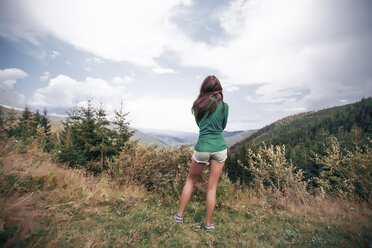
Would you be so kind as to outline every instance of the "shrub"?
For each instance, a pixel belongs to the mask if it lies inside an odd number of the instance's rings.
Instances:
[[[368,145],[364,145],[363,147],[359,147],[357,143],[355,143],[355,153],[345,149],[344,153],[340,148],[340,144],[337,138],[331,138],[331,145],[325,148],[325,155],[315,154],[315,158],[316,162],[322,165],[322,170],[318,179],[318,182],[322,190],[331,195],[353,197],[358,196],[370,201],[372,198],[372,154]],[[368,139],[369,143],[372,144],[371,140]]]
[[[186,145],[176,148],[159,148],[155,145],[147,146],[141,145],[134,141],[128,141],[123,147],[122,152],[112,161],[108,165],[108,173],[117,181],[122,184],[134,182],[138,184],[145,185],[149,191],[160,194],[167,199],[174,201],[179,199],[181,193],[186,180],[191,162],[192,150]],[[204,201],[207,187],[208,171],[208,167],[206,167],[195,186],[193,196],[196,201]],[[232,184],[226,175],[222,175],[218,188],[217,199],[218,204],[228,196],[227,191]]]
[[[251,187],[259,192],[270,191],[287,195],[295,195],[299,196],[301,195],[305,196],[307,193],[308,182],[304,180],[302,169],[298,171],[291,161],[287,160],[285,156],[285,145],[276,146],[263,144],[262,146],[258,148],[257,152],[254,152],[249,148],[247,154],[248,167],[244,167],[253,175],[252,183],[249,185]]]

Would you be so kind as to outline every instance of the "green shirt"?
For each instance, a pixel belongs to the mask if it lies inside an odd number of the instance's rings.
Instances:
[[[194,148],[195,151],[202,152],[214,152],[221,151],[227,148],[226,142],[222,134],[222,130],[224,130],[226,126],[228,117],[229,107],[227,103],[225,103],[225,110],[223,110],[223,104],[221,100],[217,107],[215,112],[213,112],[208,118],[208,112],[204,115],[202,119],[197,124],[199,127],[199,137],[197,143]],[[213,96],[212,103],[216,98]],[[195,117],[197,113],[195,110]]]

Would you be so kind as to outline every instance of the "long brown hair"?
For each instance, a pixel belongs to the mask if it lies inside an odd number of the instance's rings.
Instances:
[[[199,122],[203,117],[205,113],[209,112],[208,116],[212,114],[216,109],[220,101],[224,102],[223,101],[222,87],[220,82],[217,77],[213,76],[207,76],[204,80],[202,84],[200,89],[200,93],[198,97],[194,102],[191,111],[195,116],[195,111],[197,112],[196,121]],[[212,102],[213,96],[215,96],[215,100]],[[225,107],[223,103],[223,110],[225,110]]]

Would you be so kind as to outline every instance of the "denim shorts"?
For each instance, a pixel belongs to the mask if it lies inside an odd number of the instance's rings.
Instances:
[[[200,163],[204,163],[209,164],[209,160],[214,160],[218,162],[222,162],[226,160],[227,158],[227,147],[226,149],[222,151],[212,152],[199,152],[194,150],[193,156],[192,157],[196,162]]]

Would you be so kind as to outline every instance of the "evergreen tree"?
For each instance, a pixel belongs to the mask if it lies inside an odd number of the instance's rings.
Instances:
[[[37,126],[41,124],[41,119],[42,117],[38,109],[37,109],[35,113],[33,114],[32,123],[32,129],[31,134],[32,136],[36,135],[37,131]]]
[[[120,108],[119,110],[115,110],[115,118],[113,122],[116,126],[116,128],[118,132],[118,136],[116,139],[116,148],[119,152],[120,151],[122,147],[130,138],[134,133],[134,131],[129,131],[129,122],[126,121],[126,118],[129,113],[124,111],[123,104],[122,100],[121,102]]]
[[[45,108],[44,107],[43,114],[41,117],[40,124],[43,126],[45,134],[48,137],[50,137],[51,133],[51,126],[50,121],[47,114],[47,109]]]
[[[110,122],[107,118],[107,114],[102,106],[96,109],[92,105],[91,101],[88,101],[87,107],[79,107],[77,105],[68,112],[68,116],[63,124],[64,128],[60,133],[60,140],[59,151],[58,156],[61,161],[68,162],[70,166],[84,167],[96,173],[100,172],[106,168],[106,161],[119,153],[118,142],[122,144],[128,139],[129,134],[124,117],[126,115],[121,115],[122,118],[117,122],[120,127],[118,132],[109,128]]]
[[[59,159],[63,162],[67,162],[71,167],[76,167],[74,166],[80,167],[84,166],[86,159],[84,158],[82,141],[79,137],[79,132],[81,132],[80,125],[81,127],[81,118],[82,120],[81,112],[79,106],[75,103],[73,107],[71,107],[67,113],[68,116],[63,123],[63,128],[59,135],[60,139],[60,144],[58,154]]]
[[[113,130],[112,130],[107,127],[111,124],[110,123],[107,119],[107,115],[101,104],[100,108],[97,109],[96,114],[96,127],[97,141],[95,149],[99,149],[100,157],[99,161],[100,169],[104,169],[105,165],[105,157],[111,157],[116,154],[117,154],[117,151],[113,145],[113,141],[116,135],[118,134]]]
[[[32,113],[27,106],[26,106],[23,112],[22,113],[16,134],[19,137],[26,139],[32,136],[33,134],[34,127],[33,120],[33,115]]]

